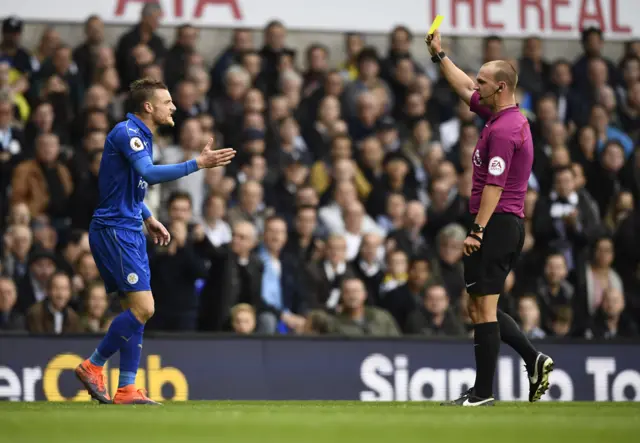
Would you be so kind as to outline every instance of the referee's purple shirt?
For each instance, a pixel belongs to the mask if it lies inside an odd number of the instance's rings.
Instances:
[[[472,95],[469,109],[487,121],[480,135],[473,157],[472,193],[469,203],[470,214],[475,214],[479,211],[482,193],[485,185],[494,185],[504,188],[495,213],[511,213],[520,217],[524,218],[524,202],[533,163],[533,141],[528,121],[517,106],[508,108],[494,114],[486,107],[479,103],[480,96],[477,91]]]

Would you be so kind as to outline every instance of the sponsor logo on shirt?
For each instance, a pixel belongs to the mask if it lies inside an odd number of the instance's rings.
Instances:
[[[502,174],[504,172],[505,168],[505,162],[501,157],[497,156],[492,158],[489,162],[488,171],[491,175],[498,176]]]
[[[137,283],[139,279],[138,275],[135,273],[129,273],[127,276],[127,280],[129,284],[133,285]]]
[[[142,179],[140,179],[138,184],[138,188],[141,189],[147,189],[148,187],[148,183]]]
[[[130,141],[130,145],[131,149],[137,152],[142,150],[144,149],[144,145],[140,138],[136,137],[132,137]]]
[[[476,149],[473,155],[473,162],[476,167],[478,167],[482,166],[482,162],[479,151],[480,150]]]

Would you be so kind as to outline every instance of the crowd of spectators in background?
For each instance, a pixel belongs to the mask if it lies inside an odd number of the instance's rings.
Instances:
[[[198,53],[199,29],[180,25],[171,47],[156,33],[162,12],[156,4],[146,4],[139,23],[122,36],[115,48],[104,43],[104,24],[97,15],[87,18],[83,42],[62,42],[54,26],[46,29],[37,48],[21,47],[22,21],[14,16],[2,21],[0,58],[0,329],[55,334],[104,331],[119,308],[118,298],[106,293],[89,249],[87,231],[98,198],[97,177],[106,133],[128,112],[127,85],[140,76],[165,81],[176,103],[175,128],[164,128],[154,137],[154,163],[176,163],[195,157],[212,135],[219,147],[234,147],[239,153],[230,166],[198,172],[177,181],[149,187],[147,204],[173,235],[169,246],[148,245],[156,312],[146,329],[168,331],[234,331],[240,334],[303,334],[469,336],[471,331],[462,266],[463,245],[470,219],[467,211],[475,145],[484,125],[456,96],[432,66],[427,53],[410,54],[413,35],[402,25],[391,30],[387,53],[368,45],[362,34],[345,34],[344,63],[330,67],[328,49],[320,43],[311,44],[302,55],[288,46],[286,25],[275,21],[266,25],[260,47],[248,29],[235,29],[228,47],[220,54]],[[510,60],[519,72],[518,102],[530,121],[535,144],[535,163],[526,200],[526,241],[520,260],[507,279],[499,305],[516,318],[530,337],[635,337],[640,313],[640,41],[629,42],[621,60],[610,60],[602,53],[603,37],[598,29],[586,29],[582,36],[584,52],[569,59],[545,60],[540,38],[524,38],[520,58]],[[506,58],[500,37],[485,38],[482,62]],[[478,66],[466,65],[472,79]]]

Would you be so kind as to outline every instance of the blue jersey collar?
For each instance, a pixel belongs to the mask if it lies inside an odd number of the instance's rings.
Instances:
[[[147,137],[151,137],[153,135],[152,134],[148,127],[136,116],[132,113],[127,113],[126,117],[137,125],[143,132]]]

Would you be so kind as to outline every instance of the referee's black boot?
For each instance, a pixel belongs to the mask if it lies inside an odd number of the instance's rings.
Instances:
[[[528,376],[530,384],[529,401],[533,403],[541,399],[541,398],[549,388],[549,376],[554,368],[554,363],[551,357],[539,352],[536,359],[531,368],[527,368]]]
[[[495,406],[495,400],[493,397],[485,398],[481,398],[474,395],[473,387],[465,392],[457,399],[450,401],[441,403],[441,406],[460,406],[464,407],[473,406]]]

